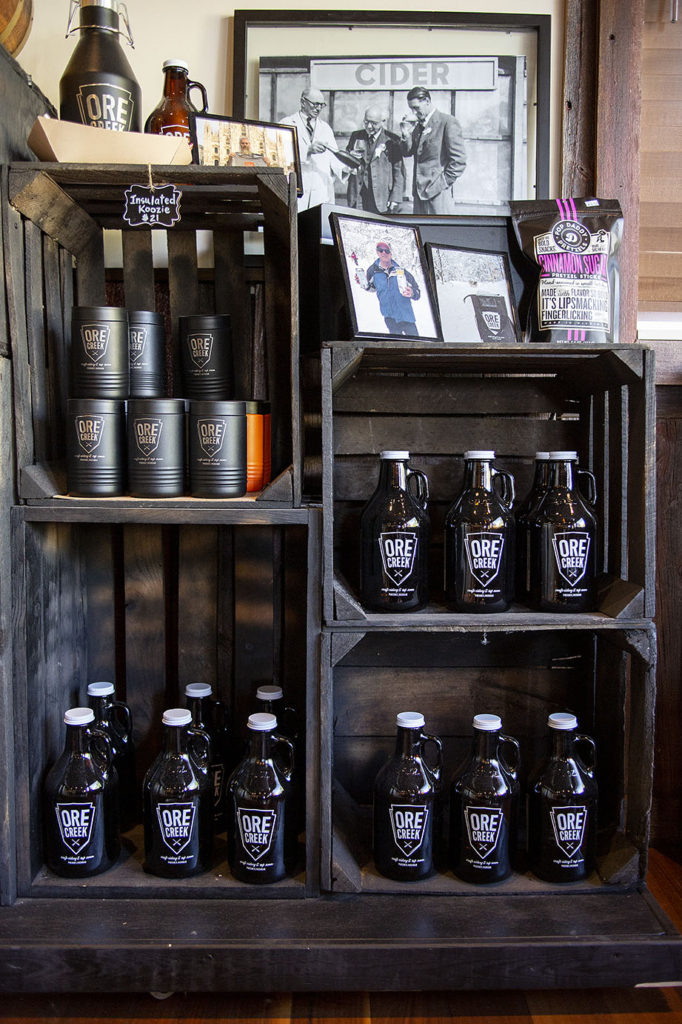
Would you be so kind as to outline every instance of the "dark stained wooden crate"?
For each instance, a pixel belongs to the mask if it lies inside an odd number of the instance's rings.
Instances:
[[[10,166],[3,184],[7,290],[14,379],[14,406],[20,498],[39,501],[64,492],[64,410],[69,387],[68,360],[71,306],[111,303],[104,257],[104,229],[120,231],[123,260],[122,282],[112,290],[116,300],[130,308],[156,309],[167,312],[169,392],[177,394],[177,317],[183,314],[229,312],[232,322],[236,397],[265,399],[271,401],[273,483],[255,499],[300,506],[300,453],[298,391],[298,332],[296,203],[295,186],[281,171],[187,167],[140,167],[25,163]],[[181,220],[168,230],[128,227],[122,219],[125,189],[132,183],[148,184],[150,173],[154,184],[172,183],[182,190]],[[244,249],[256,237],[262,239],[262,284],[251,284]],[[198,231],[211,234],[213,270],[208,274],[198,266]],[[158,268],[152,234],[167,236],[168,270]]]
[[[16,824],[11,827],[17,850],[16,880],[7,878],[2,897],[134,898],[296,898],[318,892],[319,831],[317,794],[319,789],[317,681],[318,646],[307,641],[319,631],[319,512],[289,508],[219,509],[210,503],[182,512],[152,507],[142,514],[136,506],[111,508],[91,503],[82,507],[21,506],[14,509],[14,750],[5,752],[15,765]],[[87,703],[87,683],[100,679],[114,681],[117,695],[132,707],[139,782],[160,749],[162,712],[166,707],[185,706],[184,687],[188,682],[208,682],[230,712],[235,763],[243,753],[247,715],[256,709],[255,686],[263,682],[280,682],[289,702],[297,708],[307,744],[305,776],[307,796],[305,841],[297,876],[273,886],[246,886],[232,880],[225,859],[225,836],[218,838],[213,870],[178,884],[144,874],[142,830],[139,826],[125,836],[125,850],[115,868],[87,882],[58,879],[43,864],[41,794],[46,770],[64,748],[63,711]]]
[[[581,466],[595,472],[598,494],[600,594],[598,611],[578,619],[596,624],[610,618],[637,621],[654,613],[654,423],[653,352],[644,346],[429,346],[419,342],[330,342],[322,349],[322,477],[324,516],[325,572],[324,621],[414,627],[443,619],[463,626],[502,620],[513,627],[567,623],[569,616],[537,614],[518,604],[502,615],[467,616],[448,614],[443,603],[443,520],[461,487],[466,449],[494,449],[496,466],[514,474],[518,497],[524,497],[530,487],[536,450],[577,449]],[[378,481],[379,452],[384,449],[408,449],[412,464],[427,473],[431,494],[431,604],[422,612],[391,616],[366,613],[359,600],[359,518]]]

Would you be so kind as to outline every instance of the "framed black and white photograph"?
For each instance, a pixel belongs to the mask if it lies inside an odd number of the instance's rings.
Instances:
[[[426,243],[425,248],[433,277],[443,340],[447,343],[515,343],[521,340],[508,258],[505,253],[463,248],[447,245]]]
[[[331,213],[331,221],[347,294],[353,337],[383,336],[400,340],[442,341],[424,253],[416,227],[359,216]]]
[[[287,175],[296,173],[299,196],[302,193],[302,180],[296,128],[267,122],[232,118],[216,115],[190,113],[190,131],[194,162],[205,166],[268,168],[281,168]]]
[[[235,20],[234,108],[266,120],[297,125],[304,187],[299,210],[326,203],[384,215],[403,214],[434,215],[506,213],[509,199],[542,197],[549,194],[550,15],[429,14],[427,21],[415,12],[314,12],[236,11]],[[357,167],[349,166],[346,153],[357,159]]]

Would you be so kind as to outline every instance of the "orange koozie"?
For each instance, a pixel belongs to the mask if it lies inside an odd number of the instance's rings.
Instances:
[[[271,473],[271,420],[269,403],[260,401],[246,401],[247,438],[247,493],[259,491],[269,482]]]

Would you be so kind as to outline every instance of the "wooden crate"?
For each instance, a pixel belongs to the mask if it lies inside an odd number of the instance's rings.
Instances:
[[[325,561],[324,617],[326,622],[392,624],[412,628],[443,620],[463,628],[502,621],[513,626],[561,626],[572,620],[596,624],[611,619],[639,621],[654,614],[654,413],[653,354],[646,346],[431,346],[417,342],[390,344],[378,342],[331,342],[322,349],[322,473]],[[595,473],[598,493],[599,547],[599,608],[595,613],[577,616],[539,614],[515,604],[508,613],[473,616],[449,614],[444,607],[442,523],[462,484],[464,465],[463,453],[469,449],[494,449],[496,467],[513,473],[519,498],[530,489],[536,450],[577,449],[581,466]],[[430,484],[431,547],[430,572],[432,602],[424,611],[394,616],[366,613],[359,600],[360,514],[378,482],[379,452],[384,449],[409,450],[412,464],[426,473]]]
[[[111,509],[93,502],[82,507],[21,506],[14,509],[14,703],[15,741],[5,755],[14,766],[16,812],[11,829],[17,852],[16,875],[3,879],[3,898],[128,898],[295,898],[318,892],[318,769],[317,646],[306,641],[319,630],[319,512],[288,508],[218,509],[210,505],[173,514],[156,506],[141,515],[136,507]],[[46,771],[64,747],[63,711],[87,703],[87,683],[100,679],[114,681],[118,697],[131,706],[140,782],[160,748],[162,714],[166,707],[185,706],[184,687],[189,682],[208,682],[227,706],[231,717],[235,763],[243,752],[246,718],[255,708],[255,688],[259,682],[279,682],[298,712],[307,740],[306,790],[306,838],[297,876],[271,886],[248,886],[232,880],[225,859],[225,837],[218,837],[213,870],[189,880],[172,883],[143,873],[143,837],[140,825],[124,836],[124,851],[115,868],[85,882],[57,878],[43,866],[41,795]]]
[[[148,183],[149,168],[16,163],[3,173],[4,227],[7,248],[6,273],[14,383],[14,412],[20,499],[41,501],[64,493],[64,414],[68,388],[70,313],[72,305],[121,304],[133,309],[157,309],[167,312],[169,392],[177,394],[177,317],[194,313],[229,312],[232,321],[236,397],[266,399],[271,402],[273,482],[255,500],[301,505],[298,391],[298,339],[296,197],[294,184],[280,171],[194,167],[154,167],[153,183],[173,183],[181,189],[181,220],[168,230],[129,227],[122,221],[125,189],[133,183]],[[122,283],[115,287],[107,278],[104,259],[103,230],[120,230],[123,259]],[[263,245],[261,283],[254,285],[247,271],[244,248],[257,230]],[[201,231],[210,232],[214,266],[207,276],[198,266],[197,235]],[[169,269],[154,267],[158,247],[152,247],[152,234],[166,236]]]

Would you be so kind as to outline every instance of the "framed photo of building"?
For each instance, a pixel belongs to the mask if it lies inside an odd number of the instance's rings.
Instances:
[[[194,162],[204,166],[268,168],[281,168],[287,175],[296,173],[299,196],[303,190],[296,127],[258,121],[230,118],[216,115],[190,113],[190,130]]]
[[[331,221],[347,295],[353,337],[387,337],[395,340],[438,342],[442,340],[425,257],[417,227],[360,216],[331,213]]]
[[[425,248],[433,277],[443,339],[447,343],[515,343],[521,341],[509,263],[506,253],[463,248],[426,242]]]

